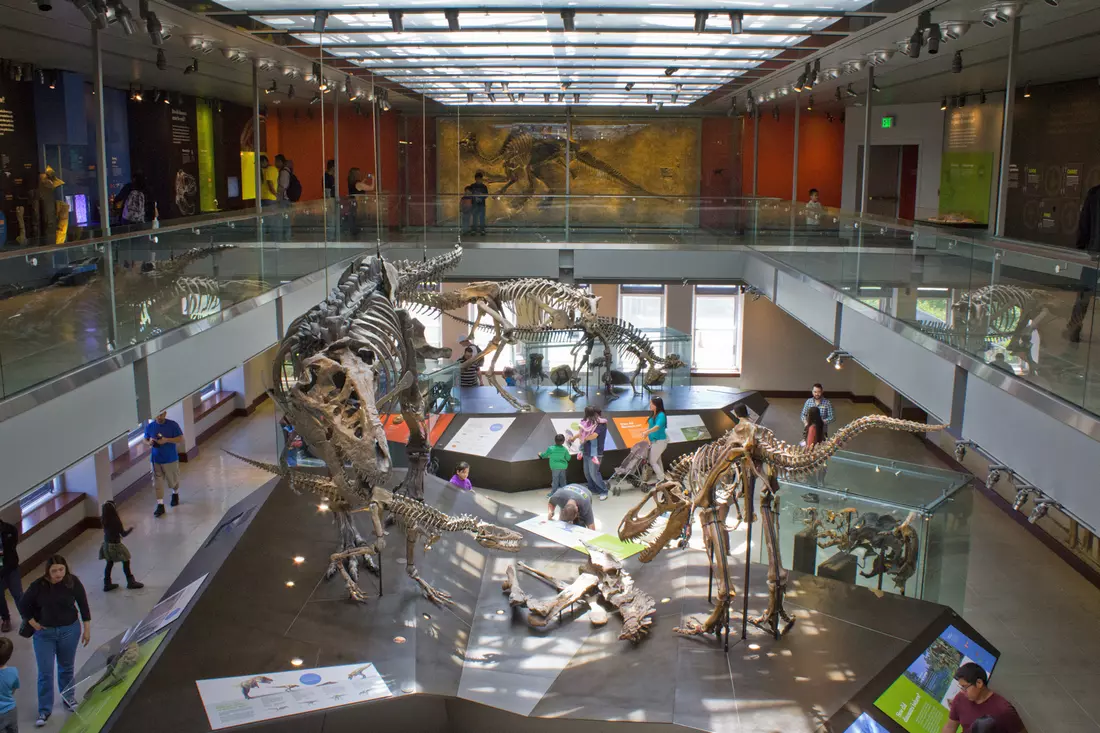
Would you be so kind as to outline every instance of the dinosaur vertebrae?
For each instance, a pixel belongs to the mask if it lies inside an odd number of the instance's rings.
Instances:
[[[871,415],[859,418],[838,430],[834,436],[827,441],[809,448],[789,444],[775,439],[774,435],[766,435],[758,438],[753,451],[755,457],[771,465],[781,473],[794,476],[814,471],[824,466],[828,458],[835,454],[847,442],[857,435],[871,428],[883,428],[902,432],[919,433],[943,429],[943,425],[932,425],[878,415]]]
[[[396,289],[396,296],[401,299],[413,292],[426,289],[435,289],[445,274],[457,266],[461,260],[462,250],[461,246],[456,244],[453,249],[446,253],[432,258],[420,261],[406,260],[399,260],[392,263],[399,275],[398,285]]]
[[[549,310],[564,313],[571,317],[575,314],[594,315],[594,299],[587,291],[544,278],[522,278],[498,283],[484,283],[476,295],[468,295],[461,291],[439,292],[427,290],[413,290],[399,292],[403,304],[423,313],[436,314],[457,308],[481,297],[486,297],[501,303],[519,304],[525,301],[536,303]],[[455,319],[472,326],[471,321],[460,317]],[[484,330],[493,330],[492,324],[481,324]]]
[[[953,310],[988,320],[987,327],[995,331],[1010,331],[1022,324],[1029,312],[1044,306],[1050,298],[1045,291],[1023,288],[1017,286],[998,284],[983,287],[964,295],[952,305]]]
[[[398,521],[408,525],[415,525],[422,530],[436,532],[476,531],[479,527],[480,520],[470,515],[450,516],[419,501],[394,493],[387,501],[388,507]]]

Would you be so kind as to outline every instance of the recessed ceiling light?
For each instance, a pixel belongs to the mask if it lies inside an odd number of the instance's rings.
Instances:
[[[304,665],[304,660],[300,658],[296,657],[292,659],[291,658],[290,662],[294,667],[298,667]]]
[[[397,644],[403,644],[408,640],[403,636],[396,636],[393,638],[393,642]]]
[[[295,582],[291,580],[287,581],[286,582],[286,587],[291,588],[295,586]]]
[[[293,558],[293,562],[296,564],[301,564],[305,562],[305,557],[303,556],[298,555]]]

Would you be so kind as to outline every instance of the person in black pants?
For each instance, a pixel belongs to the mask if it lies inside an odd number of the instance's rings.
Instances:
[[[483,180],[484,176],[483,171],[476,171],[474,181],[465,190],[471,201],[470,220],[470,232],[485,235],[486,231],[486,202],[489,191]]]
[[[12,630],[11,618],[4,593],[5,589],[10,591],[17,612],[24,594],[19,569],[19,557],[16,549],[19,538],[19,528],[0,519],[0,550],[3,556],[0,568],[0,632],[7,633]]]
[[[76,702],[71,689],[74,675],[75,657],[78,643],[87,646],[90,641],[90,627],[91,617],[85,589],[79,579],[71,573],[64,557],[56,554],[47,559],[44,574],[27,588],[21,604],[22,615],[34,630],[33,643],[38,673],[38,716],[35,726],[44,728],[52,712],[54,700],[54,665],[59,673],[57,682],[66,709],[75,710]]]
[[[1077,249],[1086,251],[1093,255],[1100,253],[1100,185],[1089,190],[1083,203],[1079,219],[1076,245]],[[1073,343],[1079,343],[1090,301],[1094,298],[1097,288],[1098,270],[1096,266],[1085,266],[1082,271],[1079,284],[1077,297],[1065,333],[1067,340]]]
[[[136,580],[132,574],[130,564],[131,556],[129,550],[122,542],[122,538],[130,534],[133,529],[125,530],[114,501],[109,499],[103,506],[101,517],[104,535],[104,541],[99,554],[99,558],[106,561],[104,576],[104,591],[109,592],[119,587],[112,581],[112,570],[115,562],[121,562],[127,582],[127,589],[139,589],[145,586]]]

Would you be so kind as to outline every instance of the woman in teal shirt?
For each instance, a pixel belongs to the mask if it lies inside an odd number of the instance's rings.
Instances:
[[[659,481],[664,481],[665,477],[664,471],[661,461],[661,457],[668,443],[666,430],[667,424],[667,418],[662,397],[652,397],[649,404],[650,414],[647,420],[648,430],[644,433],[650,443],[649,463]]]

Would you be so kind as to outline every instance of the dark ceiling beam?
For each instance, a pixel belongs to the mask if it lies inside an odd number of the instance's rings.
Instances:
[[[633,7],[594,7],[590,6],[553,8],[524,6],[508,7],[477,7],[459,11],[471,14],[543,14],[558,17],[563,10],[573,11],[577,16],[592,15],[680,15],[693,16],[698,8],[671,8],[647,6]],[[428,14],[441,15],[444,9],[420,7],[406,8],[394,7],[378,8],[334,6],[329,8],[235,9],[208,10],[201,14],[212,17],[240,15],[257,16],[311,16],[320,9],[326,11],[331,15],[344,14],[348,15],[365,14],[383,15],[397,10],[405,15]],[[745,16],[857,18],[881,19],[891,16],[891,12],[862,11],[838,11],[834,9],[821,9],[757,8],[726,8],[710,11],[713,24],[717,25],[725,21],[728,27],[728,13],[739,12]]]
[[[614,28],[578,28],[572,33],[589,34],[680,34],[693,36],[704,35],[714,35],[728,38],[732,37],[728,30],[707,30],[700,35],[688,29],[649,28],[633,26]],[[806,36],[847,37],[850,32],[838,30],[773,29],[769,30],[745,29],[739,36]],[[537,34],[544,37],[549,34],[565,34],[564,30],[539,28],[481,28],[461,32],[505,34],[509,36]],[[255,29],[248,32],[255,35],[314,34],[312,27],[286,28]],[[351,28],[326,30],[324,35],[366,33],[392,33],[388,28]],[[450,31],[431,29],[420,30],[413,29],[405,31],[403,35],[432,32],[447,33]]]
[[[517,43],[505,41],[492,41],[488,42],[452,43],[411,42],[402,44],[382,43],[324,43],[325,51],[337,50],[364,49],[441,48],[481,48],[539,46],[543,47],[581,49],[627,48],[649,49],[660,48],[683,49],[701,49],[759,51],[818,50],[820,45],[747,45],[717,44],[635,43],[575,43],[561,42],[539,43]],[[297,40],[286,44],[285,48],[298,50],[319,48],[318,44],[306,43]]]
[[[474,62],[476,66],[522,66],[530,62],[556,62],[550,66],[562,66],[561,62],[583,61],[622,62],[615,64],[615,68],[637,68],[637,62],[657,62],[682,69],[710,67],[709,62],[743,62],[747,65],[755,65],[767,60],[785,62],[796,61],[804,57],[795,51],[790,54],[779,54],[770,58],[724,56],[720,57],[683,55],[677,56],[606,56],[600,55],[582,56],[528,55],[521,56],[509,55],[480,55],[475,58],[462,56],[438,57],[426,55],[422,56],[385,56],[353,57],[357,60],[368,62],[380,73],[388,70],[404,68],[420,68],[416,66],[398,66],[380,63],[384,61],[417,62],[423,61],[425,66],[452,66],[451,62]],[[749,66],[720,67],[723,68],[748,68]],[[501,61],[508,61],[508,64],[497,64]],[[653,66],[659,70],[663,67]]]

